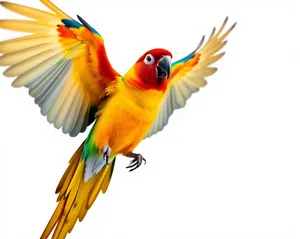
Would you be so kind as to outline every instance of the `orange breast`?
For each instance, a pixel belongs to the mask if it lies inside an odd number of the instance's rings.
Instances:
[[[157,114],[161,100],[163,96],[163,93],[158,91],[152,90],[143,91],[129,86],[122,82],[118,86],[117,92],[108,100],[102,113],[95,126],[93,138],[96,145],[99,149],[107,145],[112,148],[112,155],[122,154],[126,154],[134,149],[147,134]]]

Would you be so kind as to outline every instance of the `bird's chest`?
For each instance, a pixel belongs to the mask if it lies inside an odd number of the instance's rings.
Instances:
[[[99,123],[102,124],[102,128],[106,130],[108,138],[109,138],[108,143],[114,153],[117,154],[121,153],[124,154],[134,149],[145,136],[148,132],[157,114],[160,101],[154,102],[149,102],[146,94],[142,97],[138,99],[132,97],[132,95],[129,96],[125,94],[118,94],[110,99],[106,106]]]

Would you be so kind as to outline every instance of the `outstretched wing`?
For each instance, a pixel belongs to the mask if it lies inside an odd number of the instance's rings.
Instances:
[[[169,80],[168,89],[165,97],[160,106],[158,114],[146,137],[149,137],[163,129],[167,125],[169,118],[176,109],[183,108],[191,95],[207,84],[205,77],[212,75],[217,71],[217,68],[210,67],[210,65],[220,59],[225,53],[221,53],[217,54],[225,45],[228,42],[225,39],[233,29],[236,24],[235,24],[228,30],[224,34],[223,31],[228,19],[227,17],[217,33],[215,27],[206,43],[202,48],[204,41],[204,36],[195,50],[185,57],[177,61],[172,64],[172,72]]]
[[[112,68],[106,54],[103,39],[99,33],[80,17],[78,15],[79,22],[69,17],[48,0],[41,0],[53,13],[48,12],[8,2],[1,2],[2,6],[12,11],[32,19],[33,20],[0,20],[0,27],[5,29],[23,32],[32,33],[30,35],[0,42],[0,51],[3,55],[0,58],[0,66],[10,66],[5,70],[4,75],[10,77],[16,77],[12,84],[15,88],[24,86],[29,88],[29,94],[35,98],[35,103],[39,105],[42,115],[47,116],[47,120],[54,125],[57,129],[62,128],[63,132],[75,136],[84,131],[88,125],[94,121],[96,112],[100,104],[106,96],[105,90],[109,83],[115,80],[119,74]]]

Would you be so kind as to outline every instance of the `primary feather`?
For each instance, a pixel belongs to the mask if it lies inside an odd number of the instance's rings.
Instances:
[[[218,32],[216,33],[214,28],[208,40],[204,46],[202,46],[204,42],[204,37],[203,37],[195,50],[185,57],[177,61],[172,64],[172,73],[169,81],[168,88],[165,98],[161,104],[159,112],[146,137],[150,137],[163,129],[167,124],[171,115],[173,114],[174,110],[182,108],[185,106],[187,101],[193,93],[197,92],[202,87],[206,86],[207,82],[205,78],[213,74],[218,70],[214,67],[210,67],[210,65],[219,60],[225,53],[216,54],[227,44],[224,40],[234,28],[236,24],[232,25],[224,34],[223,31],[226,25],[228,19],[227,17]]]
[[[53,13],[9,2],[1,2],[2,6],[14,12],[29,18],[32,20],[0,20],[0,28],[16,31],[34,33],[31,35],[0,42],[0,53],[4,53],[0,58],[0,66],[9,66],[3,74],[10,77],[16,77],[12,84],[15,88],[24,86],[30,89],[30,95],[35,98],[35,102],[40,106],[42,115],[47,116],[47,120],[57,128],[62,128],[63,132],[75,136],[84,131],[88,125],[93,122],[95,118],[94,111],[97,111],[100,104],[106,97],[105,89],[111,82],[116,80],[119,75],[111,66],[107,57],[102,36],[84,20],[78,16],[80,23],[73,19],[63,12],[48,0],[41,0]]]

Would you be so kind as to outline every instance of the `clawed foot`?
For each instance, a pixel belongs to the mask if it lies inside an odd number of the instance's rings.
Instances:
[[[125,168],[131,169],[128,171],[130,172],[136,169],[141,166],[141,165],[144,160],[144,164],[146,164],[146,159],[140,154],[136,154],[131,152],[126,155],[126,156],[134,159],[132,160],[131,160],[129,165]]]
[[[109,164],[109,159],[111,152],[111,148],[108,146],[103,146],[102,150],[103,154],[103,158],[105,161],[108,166]]]

